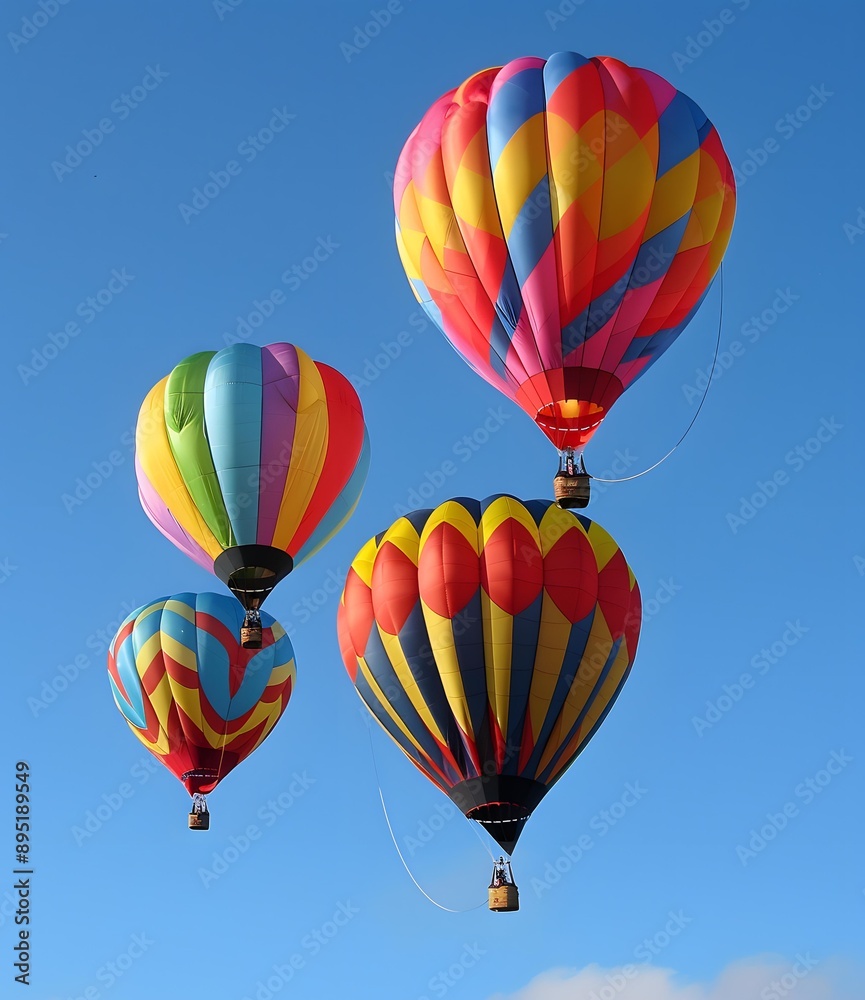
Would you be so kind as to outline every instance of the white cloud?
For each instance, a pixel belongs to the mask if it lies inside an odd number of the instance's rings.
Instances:
[[[829,967],[829,963],[817,962],[807,953],[790,959],[768,956],[744,960],[731,964],[712,983],[687,983],[672,970],[643,965],[631,965],[610,969],[592,965],[581,970],[555,969],[541,974],[519,991],[510,995],[498,994],[489,1000],[785,1000],[852,1000],[853,994],[843,991]]]

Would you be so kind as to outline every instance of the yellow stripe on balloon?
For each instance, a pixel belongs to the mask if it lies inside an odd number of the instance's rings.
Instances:
[[[451,200],[457,219],[474,228],[499,237],[503,235],[490,176],[480,174],[465,166],[461,166],[451,180],[450,193]],[[480,135],[471,141],[475,143],[483,141],[484,136]]]
[[[182,666],[187,668],[197,673],[198,665],[197,650],[191,648],[165,632],[161,632],[159,636],[153,637],[160,639],[161,650]]]
[[[552,783],[570,763],[571,753],[585,746],[595,726],[610,702],[615,696],[629,663],[629,659],[625,649],[621,647],[601,688],[583,720],[577,732],[548,776],[548,783]]]
[[[170,748],[168,736],[170,711],[173,701],[173,694],[169,677],[164,673],[155,689],[147,696],[159,722],[160,731],[157,745],[163,754],[170,753]]]
[[[429,759],[428,755],[421,746],[403,722],[378,684],[363,657],[357,657],[358,667],[373,694],[380,705],[386,712],[394,724],[406,738],[416,749],[420,757],[425,760]],[[387,734],[387,730],[378,718],[374,706],[368,706],[373,717]]]
[[[537,740],[548,713],[550,704],[560,676],[572,626],[548,594],[544,593],[541,610],[541,621],[538,636],[538,645],[534,662],[528,705],[529,717],[533,735]]]
[[[169,751],[167,738],[163,730],[160,728],[158,739],[157,743],[151,742],[147,737],[144,732],[127,720],[130,729],[147,750],[160,756],[166,756]]]
[[[489,702],[502,734],[508,733],[508,725],[512,664],[513,617],[494,603],[482,588],[481,600],[484,637],[486,689]]]
[[[545,768],[556,753],[590,698],[609,657],[612,646],[612,637],[603,615],[598,612],[594,616],[590,634],[578,669],[537,769],[539,774]]]
[[[670,226],[688,213],[693,205],[698,183],[701,159],[699,150],[688,156],[654,182],[654,193],[652,197],[652,204],[643,238],[644,242]]]
[[[440,264],[445,267],[445,250],[455,250],[465,253],[465,247],[451,205],[442,203],[432,198],[419,195],[417,201],[418,208],[429,243]]]
[[[717,191],[704,198],[695,202],[679,247],[680,253],[686,250],[710,244],[715,237],[723,208],[724,201],[723,192]]]
[[[396,676],[411,704],[422,720],[427,729],[442,743],[446,742],[445,736],[441,731],[430,710],[411,671],[398,637],[387,633],[379,628],[378,632],[389,662]]]
[[[387,542],[391,544],[401,552],[417,567],[418,561],[420,539],[416,527],[406,518],[400,518],[389,528],[381,539],[378,549]]]
[[[554,504],[550,504],[543,516],[537,532],[538,541],[541,553],[545,558],[557,542],[566,534],[575,528],[585,536],[586,532],[581,522],[576,519],[570,511],[562,509]]]
[[[599,235],[602,240],[617,236],[633,225],[648,208],[650,200],[654,206],[656,175],[655,162],[651,159],[645,146],[640,142],[635,142],[631,149],[611,164],[606,164],[603,183],[603,208]],[[613,145],[617,146],[630,136],[619,136]]]
[[[603,570],[613,556],[620,551],[619,546],[606,530],[596,522],[592,521],[588,531],[588,537],[596,557],[599,572]]]
[[[455,500],[449,500],[440,505],[432,511],[425,523],[420,536],[420,548],[421,552],[427,543],[433,531],[441,525],[446,524],[455,529],[465,538],[474,552],[478,554],[478,529],[474,518],[461,503]]]
[[[161,641],[162,637],[161,633],[157,631],[144,642],[135,648],[135,668],[138,675],[143,682],[144,674],[148,670],[155,659],[161,655]],[[133,633],[133,643],[135,638],[135,633]]]
[[[327,454],[330,431],[327,399],[321,376],[314,362],[300,349],[296,348],[299,365],[299,390],[294,437],[281,505],[271,544],[276,548],[287,551],[306,511],[320,476]],[[330,461],[338,460],[337,456],[330,455]]]
[[[195,610],[187,603],[173,599],[169,599],[160,605],[161,611],[170,611],[194,625],[195,623]]]
[[[725,196],[720,218],[717,229],[716,236],[713,240],[710,249],[707,262],[709,275],[714,275],[720,266],[730,240],[732,227],[735,214],[735,194],[730,188],[725,187]]]
[[[470,740],[474,741],[474,732],[468,708],[459,662],[454,644],[452,620],[439,615],[431,609],[422,601],[421,604],[430,645],[448,703],[456,721]]]
[[[417,258],[410,253],[402,230],[397,227],[396,234],[396,241],[400,259],[416,299],[421,302],[413,282],[417,280],[423,280],[419,265],[420,251],[424,238],[422,234],[417,234],[418,250]]]
[[[507,520],[511,520],[523,526],[535,542],[539,545],[538,529],[533,517],[528,510],[519,500],[505,496],[500,496],[487,506],[483,513],[480,523],[476,529],[481,542],[481,547],[499,526]]]
[[[144,474],[181,527],[214,559],[224,550],[206,523],[189,493],[175,462],[166,430],[164,418],[164,393],[168,379],[168,375],[149,391],[140,409],[136,430],[136,453]]]
[[[502,151],[494,170],[493,179],[499,213],[505,238],[509,239],[511,231],[524,205],[548,171],[545,135],[545,114],[540,112],[525,121],[507,143]]]
[[[379,546],[374,536],[364,545],[355,557],[350,566],[367,587],[371,587],[375,559]]]

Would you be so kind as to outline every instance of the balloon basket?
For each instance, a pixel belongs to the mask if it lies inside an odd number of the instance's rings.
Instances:
[[[241,646],[245,649],[262,649],[262,625],[260,612],[256,609],[247,609],[243,623],[240,632]]]
[[[207,806],[205,796],[199,792],[193,795],[193,803],[192,808],[188,816],[188,828],[192,830],[209,830],[210,820],[210,816]]]
[[[513,879],[511,863],[502,856],[494,864],[493,873],[489,889],[489,909],[494,912],[511,912],[519,910],[519,890]]]
[[[519,910],[519,892],[518,887],[514,884],[506,884],[501,886],[489,888],[489,909],[494,912],[511,912]]]
[[[209,830],[210,815],[208,811],[199,812],[191,811],[188,817],[188,828],[191,830]]]
[[[571,475],[561,470],[554,478],[553,482],[555,499],[558,506],[564,509],[582,509],[588,505],[590,498],[590,483],[591,477],[586,473],[578,473]]]
[[[259,624],[258,626],[245,626],[241,628],[241,646],[245,649],[262,649],[262,629]]]

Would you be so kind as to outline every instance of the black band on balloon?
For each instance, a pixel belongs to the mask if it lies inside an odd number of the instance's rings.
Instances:
[[[258,609],[272,591],[293,570],[293,559],[288,553],[272,546],[249,544],[231,547],[222,552],[214,562],[213,573],[228,586],[246,610]]]
[[[452,800],[468,818],[479,822],[508,854],[512,853],[527,820],[548,790],[546,786],[532,779],[511,775],[491,775],[466,780],[456,785],[447,792]]]

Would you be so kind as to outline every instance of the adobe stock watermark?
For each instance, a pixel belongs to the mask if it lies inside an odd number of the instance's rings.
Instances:
[[[27,698],[26,704],[34,718],[47,709],[94,663],[88,652],[81,651],[67,662],[59,664],[51,678],[43,682],[39,691],[39,696],[32,695]],[[84,649],[93,653],[99,658],[100,666],[102,657],[106,653],[115,634],[124,620],[136,608],[125,600],[121,605],[116,618],[88,635],[84,642]]]
[[[451,801],[437,803],[434,811],[426,819],[418,821],[415,835],[404,835],[403,840],[403,845],[409,856],[413,857],[418,850],[422,849],[457,815],[461,815]]]
[[[102,794],[99,802],[86,811],[83,819],[80,824],[73,825],[70,830],[73,839],[78,847],[98,833],[135,794],[137,789],[148,782],[153,773],[161,770],[161,765],[152,754],[139,758],[129,771],[130,780],[124,780],[114,789]]]
[[[215,171],[210,171],[206,180],[199,186],[194,187],[187,202],[178,203],[178,211],[185,224],[189,225],[192,219],[198,217],[243,171],[244,165],[232,158],[221,168]],[[255,161],[262,152],[268,148],[278,135],[282,133],[297,116],[283,108],[272,107],[271,116],[267,123],[255,132],[246,136],[236,147],[236,154],[249,164]]]
[[[555,32],[558,28],[572,17],[587,0],[562,0],[555,9],[548,9],[544,12],[546,20],[551,30]]]
[[[854,222],[847,222],[843,223],[842,228],[849,244],[853,245],[861,236],[865,235],[865,206],[859,206],[857,210],[857,214]]]
[[[20,567],[11,561],[11,558],[7,556],[2,560],[0,560],[0,584],[5,584]]]
[[[102,143],[106,136],[114,132],[117,123],[125,121],[136,108],[140,107],[170,74],[158,65],[154,67],[147,65],[140,83],[130,88],[130,92],[124,92],[112,102],[109,109],[115,118],[107,116],[100,119],[94,128],[81,129],[82,138],[73,145],[67,143],[63,160],[56,159],[50,163],[55,176],[60,183],[87,159]]]
[[[513,415],[500,406],[496,408],[491,407],[487,409],[488,416],[482,423],[456,441],[451,448],[451,454],[465,463],[469,461],[501,428]],[[398,517],[422,507],[438,492],[448,479],[457,474],[459,467],[453,459],[447,458],[431,471],[426,470],[422,482],[408,491],[406,500],[407,506],[400,503],[394,504],[393,510]]]
[[[802,103],[776,120],[773,131],[787,142],[796,136],[801,128],[834,96],[834,92],[827,89],[826,84],[811,86],[809,94]],[[748,147],[745,157],[737,166],[733,165],[733,174],[738,189],[742,188],[749,178],[753,176],[768,163],[770,158],[779,152],[783,148],[774,135],[770,135],[755,149]]]
[[[638,781],[625,783],[623,794],[608,807],[595,814],[590,820],[588,826],[597,835],[594,839],[589,833],[582,833],[574,844],[562,845],[560,854],[554,861],[545,863],[543,878],[533,877],[531,881],[531,887],[538,898],[548,891],[575,867],[628,813],[649,792]]]
[[[212,6],[220,21],[224,21],[226,14],[231,13],[243,4],[245,0],[212,0]]]
[[[217,881],[252,848],[252,844],[260,840],[265,830],[273,827],[286,812],[317,782],[304,771],[300,774],[294,771],[291,783],[282,792],[270,799],[258,809],[256,816],[261,825],[254,823],[248,824],[242,832],[229,837],[227,845],[222,850],[213,852],[210,867],[198,867],[198,875],[205,889],[209,889],[213,883]]]
[[[668,911],[663,926],[635,947],[633,953],[636,960],[643,965],[650,964],[681,935],[684,929],[693,922],[693,918],[686,915],[682,909]],[[606,984],[588,994],[584,1000],[612,1000],[624,991],[641,973],[640,965],[630,963],[610,973],[605,973]]]
[[[755,687],[759,678],[764,676],[810,631],[810,627],[802,625],[797,617],[795,621],[788,619],[785,623],[785,629],[778,638],[750,658],[750,665],[753,672],[743,671],[737,679],[722,686],[722,693],[711,700],[707,700],[704,714],[692,716],[691,721],[697,735],[702,738],[705,731],[714,727],[744,698],[746,693]]]
[[[348,376],[350,382],[359,393],[373,384],[404,353],[405,349],[414,344],[414,334],[404,329],[398,332],[393,340],[379,342],[380,351],[364,360],[360,375],[354,373]],[[407,317],[407,323],[417,334],[429,329],[430,323],[423,310],[415,310]]]
[[[349,899],[344,901],[338,901],[332,915],[320,925],[313,928],[301,938],[296,951],[289,955],[285,961],[274,963],[270,973],[256,982],[253,992],[245,994],[242,1000],[271,1000],[296,978],[297,973],[307,967],[309,960],[320,954],[334,939],[344,927],[348,925],[362,910]]]
[[[286,632],[290,639],[295,634],[297,625],[306,625],[318,611],[328,604],[333,597],[339,597],[345,585],[346,576],[348,571],[341,568],[327,570],[319,585],[293,604],[290,610],[295,622],[286,624]]]
[[[659,579],[657,588],[652,596],[645,600],[641,600],[640,617],[641,627],[654,618],[661,610],[665,606],[670,603],[674,596],[682,591],[682,586],[677,583],[670,577],[665,579]],[[626,618],[626,626],[634,623]]]
[[[345,60],[348,64],[364,50],[393,22],[394,18],[403,12],[405,8],[401,0],[388,0],[385,6],[379,9],[369,9],[369,20],[354,26],[351,42],[340,41],[339,48]]]
[[[140,959],[157,943],[144,932],[131,934],[127,947],[121,952],[96,970],[95,983],[87,986],[81,991],[76,990],[74,994],[67,997],[66,1000],[100,1000],[104,993],[114,987],[132,967]]]
[[[784,467],[777,469],[767,479],[755,481],[756,490],[749,496],[740,496],[738,512],[728,512],[725,516],[727,524],[734,535],[757,516],[760,510],[764,509],[792,479],[788,469],[794,474],[801,472],[837,434],[845,426],[838,423],[834,417],[822,418],[813,436],[786,453],[784,457]]]
[[[287,302],[287,296],[281,287],[276,287],[260,299],[253,299],[250,304],[251,308],[244,315],[236,314],[234,330],[222,334],[223,343],[229,345],[246,342],[273,316],[278,308]],[[307,255],[284,270],[280,277],[282,284],[287,287],[289,293],[295,292],[342,246],[329,235],[325,237],[319,236]]]
[[[717,381],[736,364],[737,359],[745,355],[749,346],[757,343],[800,298],[789,286],[784,289],[776,288],[772,302],[757,314],[753,314],[742,325],[739,332],[742,340],[732,340],[726,349],[719,352],[712,366],[711,362],[705,369],[700,368],[696,369],[693,383],[682,384],[681,388],[686,401],[692,404],[702,399],[709,384]]]
[[[592,474],[592,493],[595,497],[604,495],[612,485],[615,485],[617,480],[623,478],[639,460],[637,456],[631,453],[629,448],[623,452],[617,448],[609,467],[596,475]]]
[[[129,455],[135,450],[136,424],[121,433],[118,443],[120,447],[111,449],[104,457],[90,462],[90,468],[82,475],[78,476],[70,490],[61,494],[60,500],[67,513],[71,515],[88,500],[113,475],[114,471],[125,463]],[[153,418],[147,418],[145,426],[151,422]]]
[[[31,42],[60,12],[61,8],[66,6],[71,0],[39,0],[36,9],[28,16],[22,18],[19,32],[7,32],[7,38],[14,53],[18,53],[20,49]]]
[[[751,5],[752,0],[734,0],[734,7],[723,7],[713,19],[703,19],[702,26],[695,34],[689,35],[684,39],[683,51],[673,51],[672,56],[673,62],[680,74],[684,72],[685,68],[693,64],[736,20],[736,10],[744,13]]]
[[[747,843],[737,845],[736,854],[744,868],[764,851],[793,820],[801,815],[801,808],[810,805],[847,766],[855,759],[842,750],[832,751],[825,765],[812,776],[807,777],[794,788],[792,800],[788,800],[777,812],[766,812],[766,821],[758,828],[752,828]]]
[[[75,314],[83,323],[72,320],[67,321],[57,333],[49,332],[47,341],[39,348],[32,349],[29,364],[18,364],[17,373],[25,386],[42,373],[97,317],[123,293],[135,277],[124,267],[119,270],[113,268],[105,285],[96,292],[77,304]]]
[[[762,988],[760,992],[760,1000],[784,1000],[818,964],[820,960],[811,957],[810,952],[806,952],[803,956],[800,952],[796,955],[793,965],[786,971]]]
[[[430,993],[417,996],[417,1000],[430,1000],[430,996],[439,998],[444,996],[461,981],[469,970],[475,967],[483,956],[487,955],[487,951],[476,942],[472,944],[465,943],[458,958],[445,969],[440,969],[427,981],[426,988]]]

